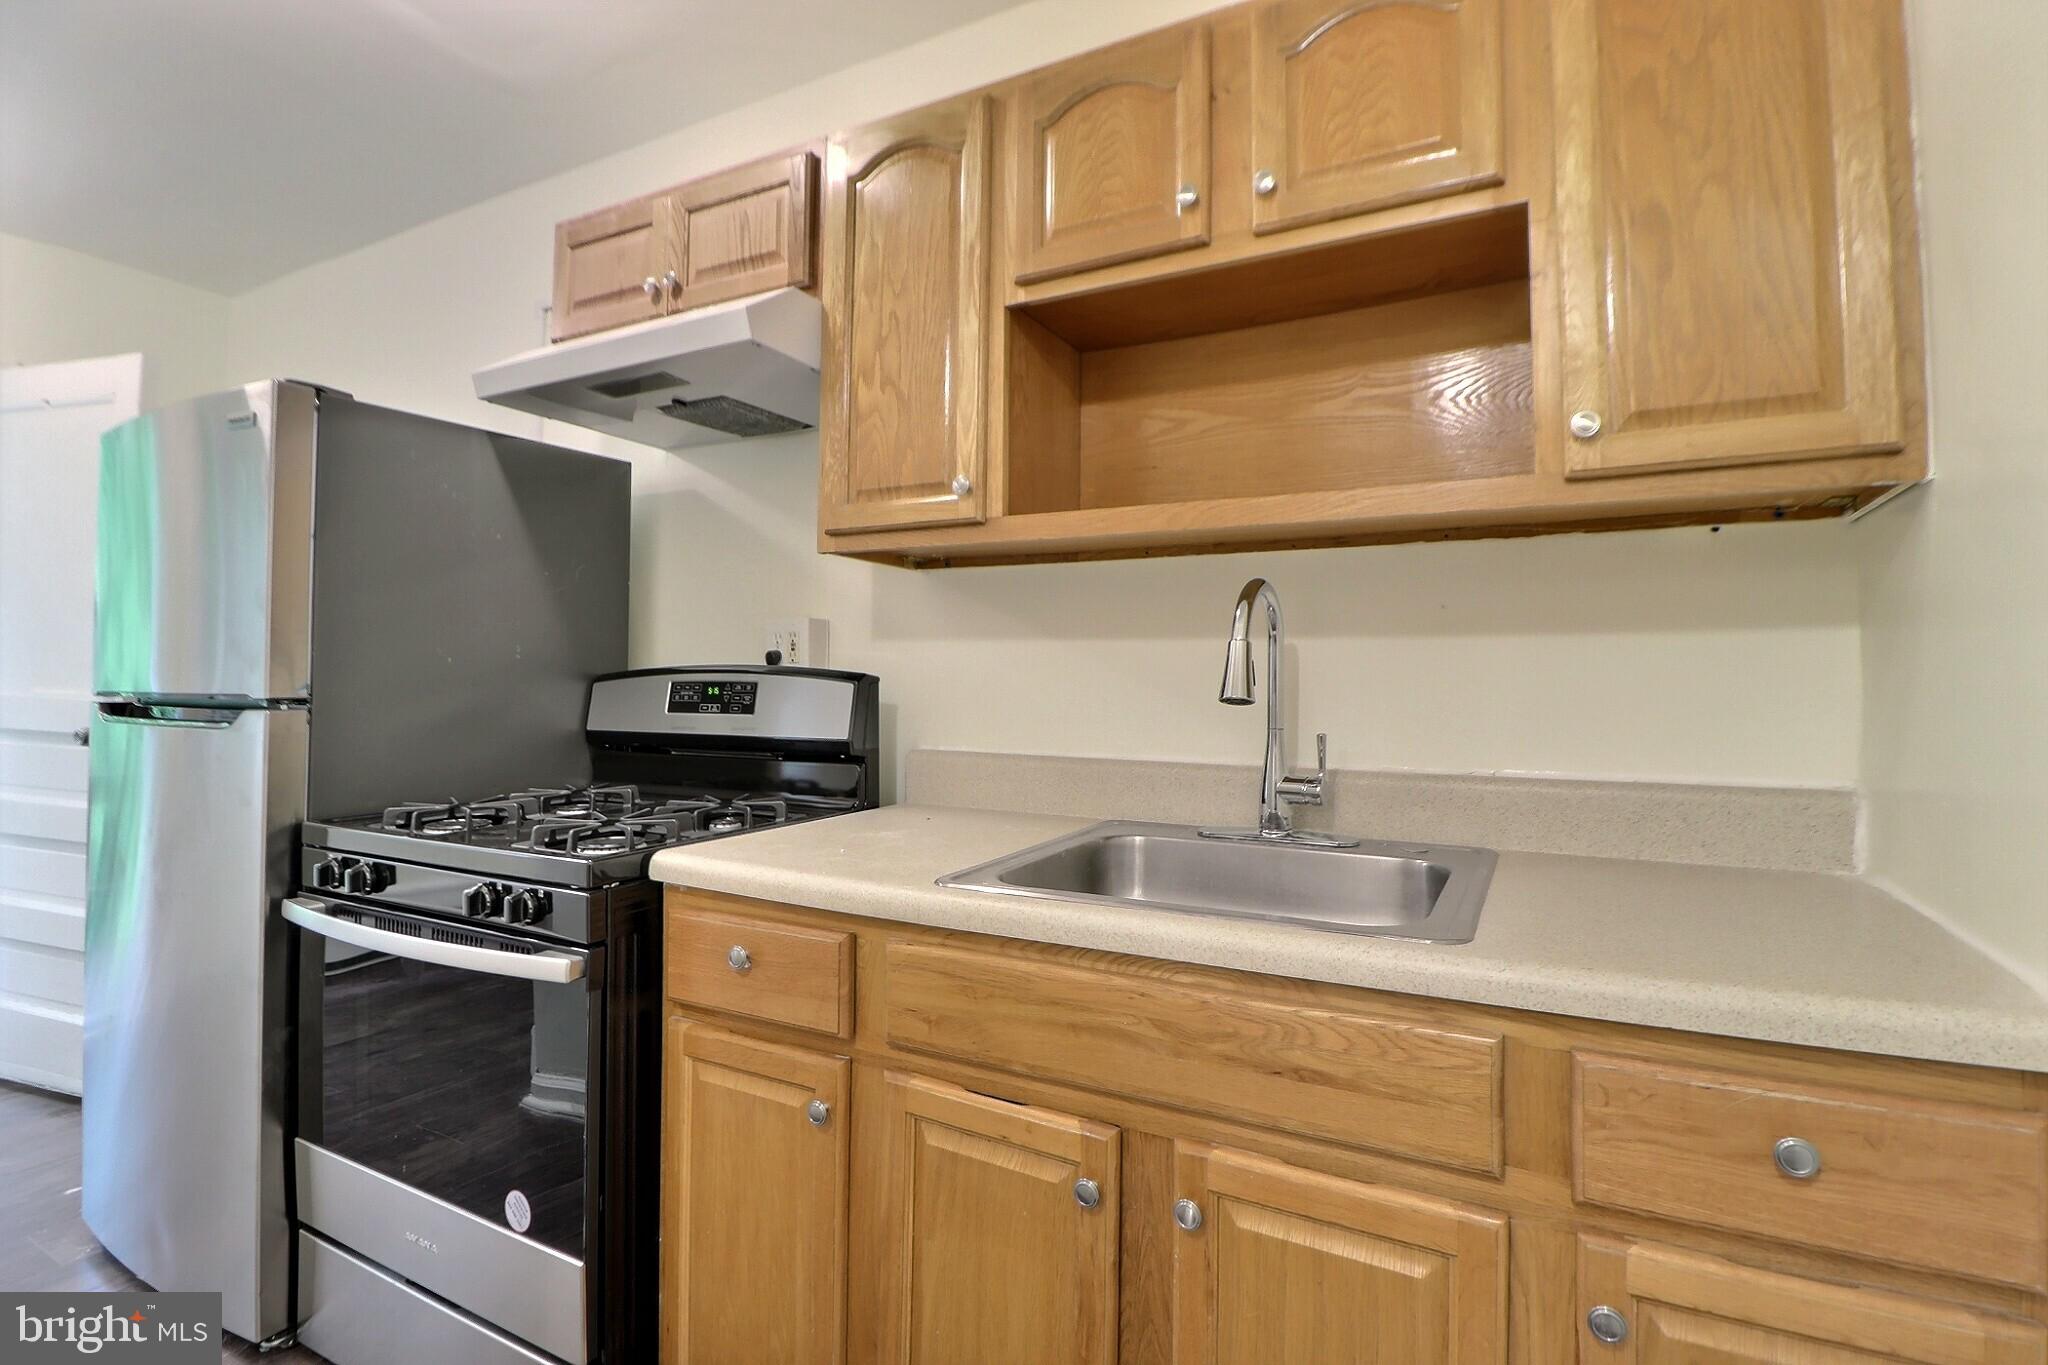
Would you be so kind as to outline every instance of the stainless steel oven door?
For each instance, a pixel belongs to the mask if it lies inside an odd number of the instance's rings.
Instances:
[[[478,1316],[573,1363],[589,1358],[586,1246],[593,1226],[602,1105],[603,950],[561,947],[491,930],[349,902],[300,896],[286,899],[283,916],[301,929],[300,1139],[295,1146],[299,1221]]]

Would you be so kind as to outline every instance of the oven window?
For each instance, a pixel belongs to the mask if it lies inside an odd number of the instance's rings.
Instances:
[[[320,983],[320,1131],[307,1137],[342,1156],[575,1258],[584,1256],[587,1109],[598,1101],[589,1091],[588,1064],[600,954],[593,953],[587,978],[566,984],[539,983],[330,946]]]

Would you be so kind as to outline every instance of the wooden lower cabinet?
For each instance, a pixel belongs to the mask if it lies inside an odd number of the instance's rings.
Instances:
[[[1173,1276],[1174,1365],[1502,1365],[1507,1345],[1508,1220],[1498,1214],[1441,1199],[1302,1170],[1267,1158],[1197,1143],[1183,1143],[1175,1155],[1179,1194]]]
[[[1117,1360],[1119,1135],[1114,1127],[998,1099],[919,1077],[893,1074],[886,1078],[887,1139],[884,1214],[888,1235],[882,1278],[885,1359],[893,1365],[1038,1365],[1112,1365]]]
[[[2048,1332],[2040,1324],[1910,1295],[1834,1284],[1753,1268],[1711,1256],[1664,1246],[1591,1237],[1581,1241],[1578,1274],[1582,1332],[1579,1365],[1855,1365],[1909,1362],[1913,1365],[2040,1365],[2048,1356]]]
[[[832,1365],[844,1359],[849,1067],[845,1060],[741,1037],[677,1018],[669,1024],[666,1057],[662,1310],[664,1361],[708,1365]]]
[[[664,1365],[2048,1365],[2048,1077],[1768,1044],[1462,1004],[842,916],[709,893],[669,892],[662,1263]],[[759,989],[717,986],[706,955],[739,942],[752,955]],[[1773,1153],[1790,1136],[1815,1158],[1788,1168]]]

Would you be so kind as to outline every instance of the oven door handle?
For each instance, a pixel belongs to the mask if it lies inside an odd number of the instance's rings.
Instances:
[[[554,950],[522,953],[456,944],[381,929],[329,914],[326,902],[306,897],[287,897],[283,902],[283,917],[292,924],[336,941],[401,958],[487,974],[558,984],[574,983],[585,975],[586,961],[583,955]]]

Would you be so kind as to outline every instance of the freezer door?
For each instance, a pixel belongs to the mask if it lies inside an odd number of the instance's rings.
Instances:
[[[100,704],[91,730],[85,988],[82,1203],[86,1224],[113,1255],[155,1289],[222,1292],[225,1329],[258,1341],[289,1326],[289,1243],[284,1191],[284,1097],[292,1035],[286,988],[288,941],[278,904],[286,891],[305,785],[306,711]]]
[[[266,381],[148,414],[108,431],[102,438],[96,581],[95,692],[108,696],[194,698],[278,698],[306,696],[310,677],[310,582],[315,394],[304,385]]]

